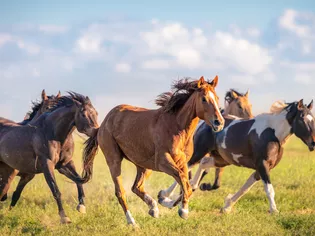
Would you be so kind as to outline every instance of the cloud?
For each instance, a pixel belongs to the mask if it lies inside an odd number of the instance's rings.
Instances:
[[[162,69],[168,69],[170,66],[170,62],[166,61],[168,60],[160,59],[151,59],[153,60],[148,60],[143,62],[142,64],[142,68],[147,69],[157,70]]]
[[[124,73],[129,73],[131,70],[131,66],[127,63],[118,63],[120,64],[116,64],[115,68],[117,72]]]

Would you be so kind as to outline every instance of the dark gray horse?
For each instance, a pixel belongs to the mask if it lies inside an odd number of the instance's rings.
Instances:
[[[74,173],[71,165],[69,165],[70,160],[62,159],[70,157],[67,155],[62,155],[62,148],[75,128],[80,132],[89,136],[93,135],[98,126],[97,121],[97,113],[88,97],[72,92],[67,96],[60,97],[55,105],[47,112],[41,115],[35,120],[33,120],[26,125],[21,125],[15,124],[8,127],[6,132],[0,137],[0,171],[2,180],[0,184],[0,199],[6,193],[13,179],[19,172],[30,174],[44,173],[45,178],[57,203],[60,217],[62,223],[71,223],[70,219],[65,214],[61,201],[61,194],[57,186],[54,175],[54,169],[58,169],[62,173],[74,181],[80,182],[81,178],[76,172]]]

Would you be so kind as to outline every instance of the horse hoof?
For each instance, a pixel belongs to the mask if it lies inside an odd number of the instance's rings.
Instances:
[[[221,187],[217,185],[213,185],[209,191],[218,189],[219,188]]]
[[[179,208],[178,213],[181,218],[187,220],[188,218],[188,212],[189,214],[188,209]]]
[[[159,198],[158,201],[160,205],[161,203],[161,205],[170,209],[172,209],[174,206],[175,201],[174,201],[169,198],[165,197],[163,198]]]
[[[210,183],[204,183],[200,185],[200,190],[203,191],[209,191],[213,188],[212,187]]]
[[[279,210],[275,209],[271,209],[273,210],[268,210],[269,213],[273,215],[276,215],[280,213]]]
[[[83,204],[79,204],[77,207],[77,211],[83,214],[87,213],[86,212],[86,208]]]
[[[64,224],[70,224],[71,222],[70,218],[68,217],[62,217],[61,219],[61,223]]]
[[[222,209],[221,207],[220,213],[223,214],[227,214],[231,213],[231,209],[232,211],[231,207],[223,207]]]
[[[7,198],[7,194],[5,194],[1,199],[2,202],[7,200],[8,196]]]
[[[160,190],[162,191],[159,191],[158,195],[158,199],[168,197],[168,193],[167,195],[165,190]]]
[[[149,210],[149,215],[155,218],[159,218],[159,209],[156,207]]]

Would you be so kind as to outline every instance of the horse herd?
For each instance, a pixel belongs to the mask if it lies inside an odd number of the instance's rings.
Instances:
[[[34,103],[31,112],[19,123],[0,117],[0,197],[2,202],[7,199],[7,193],[15,176],[19,174],[20,180],[13,194],[10,208],[14,207],[19,199],[24,188],[38,173],[43,173],[58,206],[58,210],[62,223],[71,223],[63,208],[60,193],[54,175],[54,168],[76,183],[78,191],[78,203],[77,210],[82,213],[86,212],[85,207],[83,185],[91,179],[93,172],[93,162],[99,146],[104,155],[115,186],[115,194],[125,214],[128,224],[137,225],[128,208],[121,177],[121,163],[124,158],[133,163],[137,169],[136,178],[131,190],[149,206],[149,214],[153,217],[159,217],[158,204],[144,189],[144,183],[153,170],[166,173],[175,179],[174,185],[158,193],[158,202],[163,206],[172,208],[179,204],[178,215],[185,219],[189,218],[188,203],[192,192],[200,186],[200,190],[211,190],[219,188],[224,166],[232,165],[250,168],[255,171],[235,195],[228,195],[221,212],[230,212],[235,203],[259,180],[263,181],[265,190],[270,206],[270,213],[278,212],[274,198],[275,192],[270,180],[270,171],[278,164],[282,157],[284,143],[293,133],[303,141],[310,151],[314,151],[315,125],[312,112],[313,100],[306,106],[302,100],[290,103],[278,102],[272,104],[270,112],[253,117],[251,105],[248,98],[249,92],[242,94],[232,89],[225,94],[225,109],[221,110],[218,105],[218,97],[215,91],[218,81],[217,75],[210,83],[202,77],[198,80],[183,79],[175,82],[171,92],[163,93],[156,98],[157,109],[148,109],[127,105],[116,106],[107,115],[99,127],[97,120],[98,114],[88,97],[71,91],[65,96],[47,96],[43,89],[41,102]],[[81,177],[77,172],[72,159],[74,148],[72,134],[75,128],[90,138],[86,139],[83,155],[83,172]],[[216,168],[214,184],[199,184],[211,167]],[[180,195],[175,200],[171,198],[178,184],[180,188]],[[191,168],[200,162],[198,170],[192,179]]]

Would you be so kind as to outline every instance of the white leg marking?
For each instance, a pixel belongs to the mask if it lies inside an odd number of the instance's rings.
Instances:
[[[264,181],[264,186],[266,194],[268,198],[270,206],[270,213],[276,213],[278,212],[274,198],[275,196],[275,192],[273,187],[272,184],[267,183],[267,185]]]
[[[126,215],[127,223],[130,224],[135,225],[135,221],[131,214],[129,210],[127,210]]]
[[[197,171],[195,175],[191,181],[191,185],[193,190],[196,190],[198,187],[200,180],[200,179],[202,175],[205,170],[210,168],[211,167],[215,167],[214,162],[214,158],[210,156],[211,157],[207,156],[203,157],[200,163]]]
[[[222,212],[227,212],[227,213],[231,211],[234,204],[246,193],[250,190],[250,189],[257,181],[255,178],[255,171],[248,179],[245,184],[241,187],[239,191],[233,195],[229,194],[225,200],[225,204],[223,208],[222,207]]]

